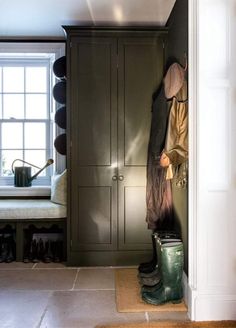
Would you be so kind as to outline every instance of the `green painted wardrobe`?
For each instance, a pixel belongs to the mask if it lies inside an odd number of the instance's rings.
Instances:
[[[151,231],[147,229],[147,225],[145,221],[146,209],[146,173],[147,151],[150,130],[152,99],[163,77],[165,58],[165,40],[168,31],[164,28],[129,28],[119,27],[113,28],[64,26],[67,38],[67,151],[68,187],[68,265],[126,265],[135,264],[148,259],[151,248]]]

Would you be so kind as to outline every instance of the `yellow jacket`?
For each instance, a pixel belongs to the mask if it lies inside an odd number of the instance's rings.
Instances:
[[[188,156],[188,114],[187,91],[187,82],[184,80],[183,85],[177,94],[170,101],[170,108],[166,138],[165,145],[163,152],[169,159],[170,163],[167,169],[166,176],[167,179],[172,179],[177,173],[177,180],[179,180],[180,186],[186,182],[180,180],[186,180],[187,169],[186,167]]]

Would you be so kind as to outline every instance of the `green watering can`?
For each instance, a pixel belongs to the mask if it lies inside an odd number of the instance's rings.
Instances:
[[[38,166],[32,164],[20,159],[15,159],[12,163],[12,171],[14,175],[14,186],[17,187],[30,187],[32,184],[32,180],[36,179],[36,178],[46,167],[54,163],[53,159],[48,159],[46,164],[43,168],[39,168]],[[28,164],[31,166],[22,166],[14,167],[14,163],[17,161],[22,161],[20,162]],[[32,176],[31,175],[31,168],[32,166],[38,168],[39,170],[37,173]]]

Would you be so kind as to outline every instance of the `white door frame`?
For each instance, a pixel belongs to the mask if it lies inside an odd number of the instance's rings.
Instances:
[[[188,0],[189,8],[189,129],[189,190],[188,235],[189,271],[187,287],[187,295],[188,313],[191,320],[236,320],[236,253],[235,242],[236,220],[236,151],[235,111],[236,105],[236,80],[235,76],[236,66],[236,43],[235,38],[236,24],[235,20],[236,4],[235,0]]]
[[[188,314],[191,320],[194,320],[194,305],[192,301],[194,298],[194,294],[197,288],[197,210],[197,186],[198,182],[197,175],[197,129],[198,115],[197,117],[198,109],[198,40],[198,0],[188,0],[188,20],[189,18],[188,27],[188,40],[189,44],[188,55],[188,59],[189,67],[188,65],[189,99],[189,186],[188,209],[188,267],[188,291],[187,295],[188,309]]]

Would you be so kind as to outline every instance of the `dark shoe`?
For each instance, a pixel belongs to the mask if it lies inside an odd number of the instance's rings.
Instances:
[[[5,260],[6,263],[10,263],[14,261],[15,259],[14,255],[13,250],[12,248],[9,248],[9,251],[7,256]]]
[[[155,270],[155,274],[152,275],[154,276],[148,277],[139,277],[139,281],[141,285],[151,286],[155,286],[156,285],[160,282],[161,278],[160,272],[158,268]]]
[[[6,240],[7,240],[8,248],[8,252],[7,256],[5,260],[6,263],[9,263],[15,260],[15,251],[16,247],[15,242],[13,236],[9,236]]]
[[[31,253],[32,259],[31,259],[33,263],[37,263],[39,262],[38,255],[38,244],[36,240],[34,239],[31,244],[32,244],[31,249],[32,250]]]
[[[157,260],[153,258],[150,262],[141,263],[138,268],[138,270],[141,274],[142,273],[148,274],[152,272],[156,269],[157,264]]]
[[[0,263],[4,262],[9,263],[15,260],[15,242],[12,235],[5,237],[3,237],[1,246],[1,250]]]
[[[43,261],[45,252],[44,243],[42,239],[40,237],[38,244],[38,259],[42,261]]]
[[[3,241],[1,245],[1,249],[0,254],[1,252],[0,259],[0,263],[1,263],[5,262],[8,255],[8,243],[4,241]]]
[[[57,241],[50,241],[50,244],[52,256],[52,261],[55,262],[57,261]]]
[[[29,263],[31,261],[30,254],[31,243],[29,239],[26,239],[25,242],[24,246],[23,261],[25,263]]]
[[[148,262],[141,263],[138,268],[138,271],[141,273],[149,273],[155,270],[157,263],[156,245],[155,244],[155,234],[153,233],[151,237],[152,237],[152,243],[153,255],[152,259]]]
[[[158,272],[158,266],[156,266],[154,270],[150,272],[144,273],[145,272],[140,272],[138,273],[138,277],[139,279],[146,278],[151,278],[157,274]]]
[[[3,236],[4,235],[0,234],[0,257],[1,255],[1,249],[3,241],[4,241]]]
[[[142,293],[145,292],[154,292],[163,286],[162,285],[161,280],[160,279],[159,283],[155,284],[157,285],[152,286],[148,286],[144,285],[141,287],[141,291]]]
[[[63,253],[63,241],[59,240],[58,240],[54,242],[54,254],[53,261],[57,263],[61,262],[62,261]]]
[[[25,256],[24,255],[23,262],[26,263],[30,263],[31,261],[29,257]]]
[[[43,261],[46,263],[48,263],[52,262],[52,255],[50,241],[46,241],[45,244],[45,252],[43,257]]]

